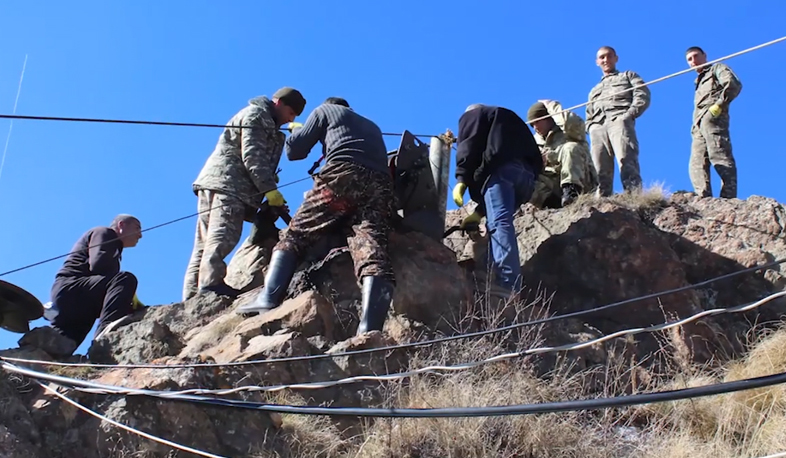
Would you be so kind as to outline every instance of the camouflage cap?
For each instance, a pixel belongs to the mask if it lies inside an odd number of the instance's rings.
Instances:
[[[537,102],[532,105],[529,109],[527,113],[527,122],[531,122],[532,120],[544,117],[550,115],[545,105],[541,102]]]
[[[304,110],[306,104],[306,100],[298,90],[290,87],[282,87],[273,94],[273,98],[281,100],[285,104],[294,110],[298,116],[301,115]]]

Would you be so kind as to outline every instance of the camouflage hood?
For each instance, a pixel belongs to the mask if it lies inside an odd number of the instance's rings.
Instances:
[[[260,111],[268,116],[274,123],[276,122],[275,115],[274,106],[272,100],[265,95],[253,98],[248,101],[249,104],[260,108]]]

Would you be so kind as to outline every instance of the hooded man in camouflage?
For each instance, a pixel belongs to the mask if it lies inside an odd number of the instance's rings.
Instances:
[[[611,196],[613,189],[615,155],[619,165],[621,182],[625,191],[639,191],[642,184],[639,162],[639,146],[635,126],[636,121],[650,105],[650,90],[645,86],[633,88],[644,84],[644,80],[635,72],[629,70],[620,72],[616,67],[618,56],[613,48],[605,46],[599,49],[596,56],[596,64],[601,68],[603,75],[600,82],[591,89],[586,107],[586,126],[590,137],[592,158],[598,177],[599,185],[598,192],[600,196]]]
[[[299,91],[285,86],[274,93],[272,100],[263,95],[250,100],[248,105],[231,118],[221,135],[213,152],[208,159],[193,185],[193,189],[198,199],[198,218],[194,247],[184,280],[183,301],[201,292],[210,291],[235,298],[239,293],[224,282],[227,268],[224,259],[233,250],[241,238],[243,221],[252,221],[264,198],[273,207],[285,205],[285,201],[277,186],[278,178],[276,173],[286,135],[279,130],[282,125],[293,122],[304,110],[306,101]]]
[[[530,107],[527,113],[527,121],[534,129],[537,135],[544,140],[540,147],[545,167],[543,172],[538,176],[530,203],[539,208],[547,207],[554,208],[565,207],[574,201],[581,194],[593,192],[597,184],[597,177],[586,141],[581,142],[569,137],[557,123],[543,102],[539,101]],[[582,137],[587,135],[582,132]]]
[[[313,111],[304,124],[287,139],[285,148],[289,160],[304,160],[317,142],[321,142],[326,164],[314,177],[314,188],[307,193],[303,203],[293,217],[274,249],[262,289],[255,302],[236,309],[238,314],[252,314],[267,311],[281,306],[296,268],[308,250],[326,235],[337,232],[347,234],[348,245],[362,293],[362,314],[357,334],[382,329],[391,303],[395,285],[395,278],[388,251],[388,240],[394,213],[394,199],[393,182],[388,164],[387,151],[381,131],[375,123],[353,111],[346,100],[332,96]]]
[[[692,141],[689,165],[689,174],[695,193],[702,197],[711,197],[710,164],[715,168],[722,181],[720,198],[737,198],[737,170],[732,151],[729,129],[730,120],[729,109],[731,103],[741,92],[742,84],[732,70],[726,65],[720,62],[705,66],[707,59],[706,53],[699,47],[690,47],[686,52],[686,59],[689,65],[695,68],[698,75],[695,81],[695,88],[693,120],[691,129]]]

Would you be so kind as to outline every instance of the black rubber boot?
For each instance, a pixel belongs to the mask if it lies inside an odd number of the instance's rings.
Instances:
[[[394,289],[394,284],[385,278],[381,277],[365,276],[362,280],[362,314],[356,335],[375,330],[382,331],[392,300]]]
[[[268,311],[280,306],[286,296],[287,291],[297,266],[297,259],[295,253],[290,251],[276,250],[272,254],[270,263],[264,281],[264,286],[262,290],[254,301],[247,304],[236,309],[236,313],[241,314],[254,314]]]
[[[562,186],[562,197],[561,201],[562,207],[564,207],[574,202],[578,197],[581,189],[578,185],[572,184],[566,184]]]

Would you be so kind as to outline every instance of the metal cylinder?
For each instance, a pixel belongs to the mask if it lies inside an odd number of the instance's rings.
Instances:
[[[438,215],[444,227],[446,217],[450,161],[450,144],[439,137],[431,137],[429,153],[429,161],[432,175],[438,200]]]

